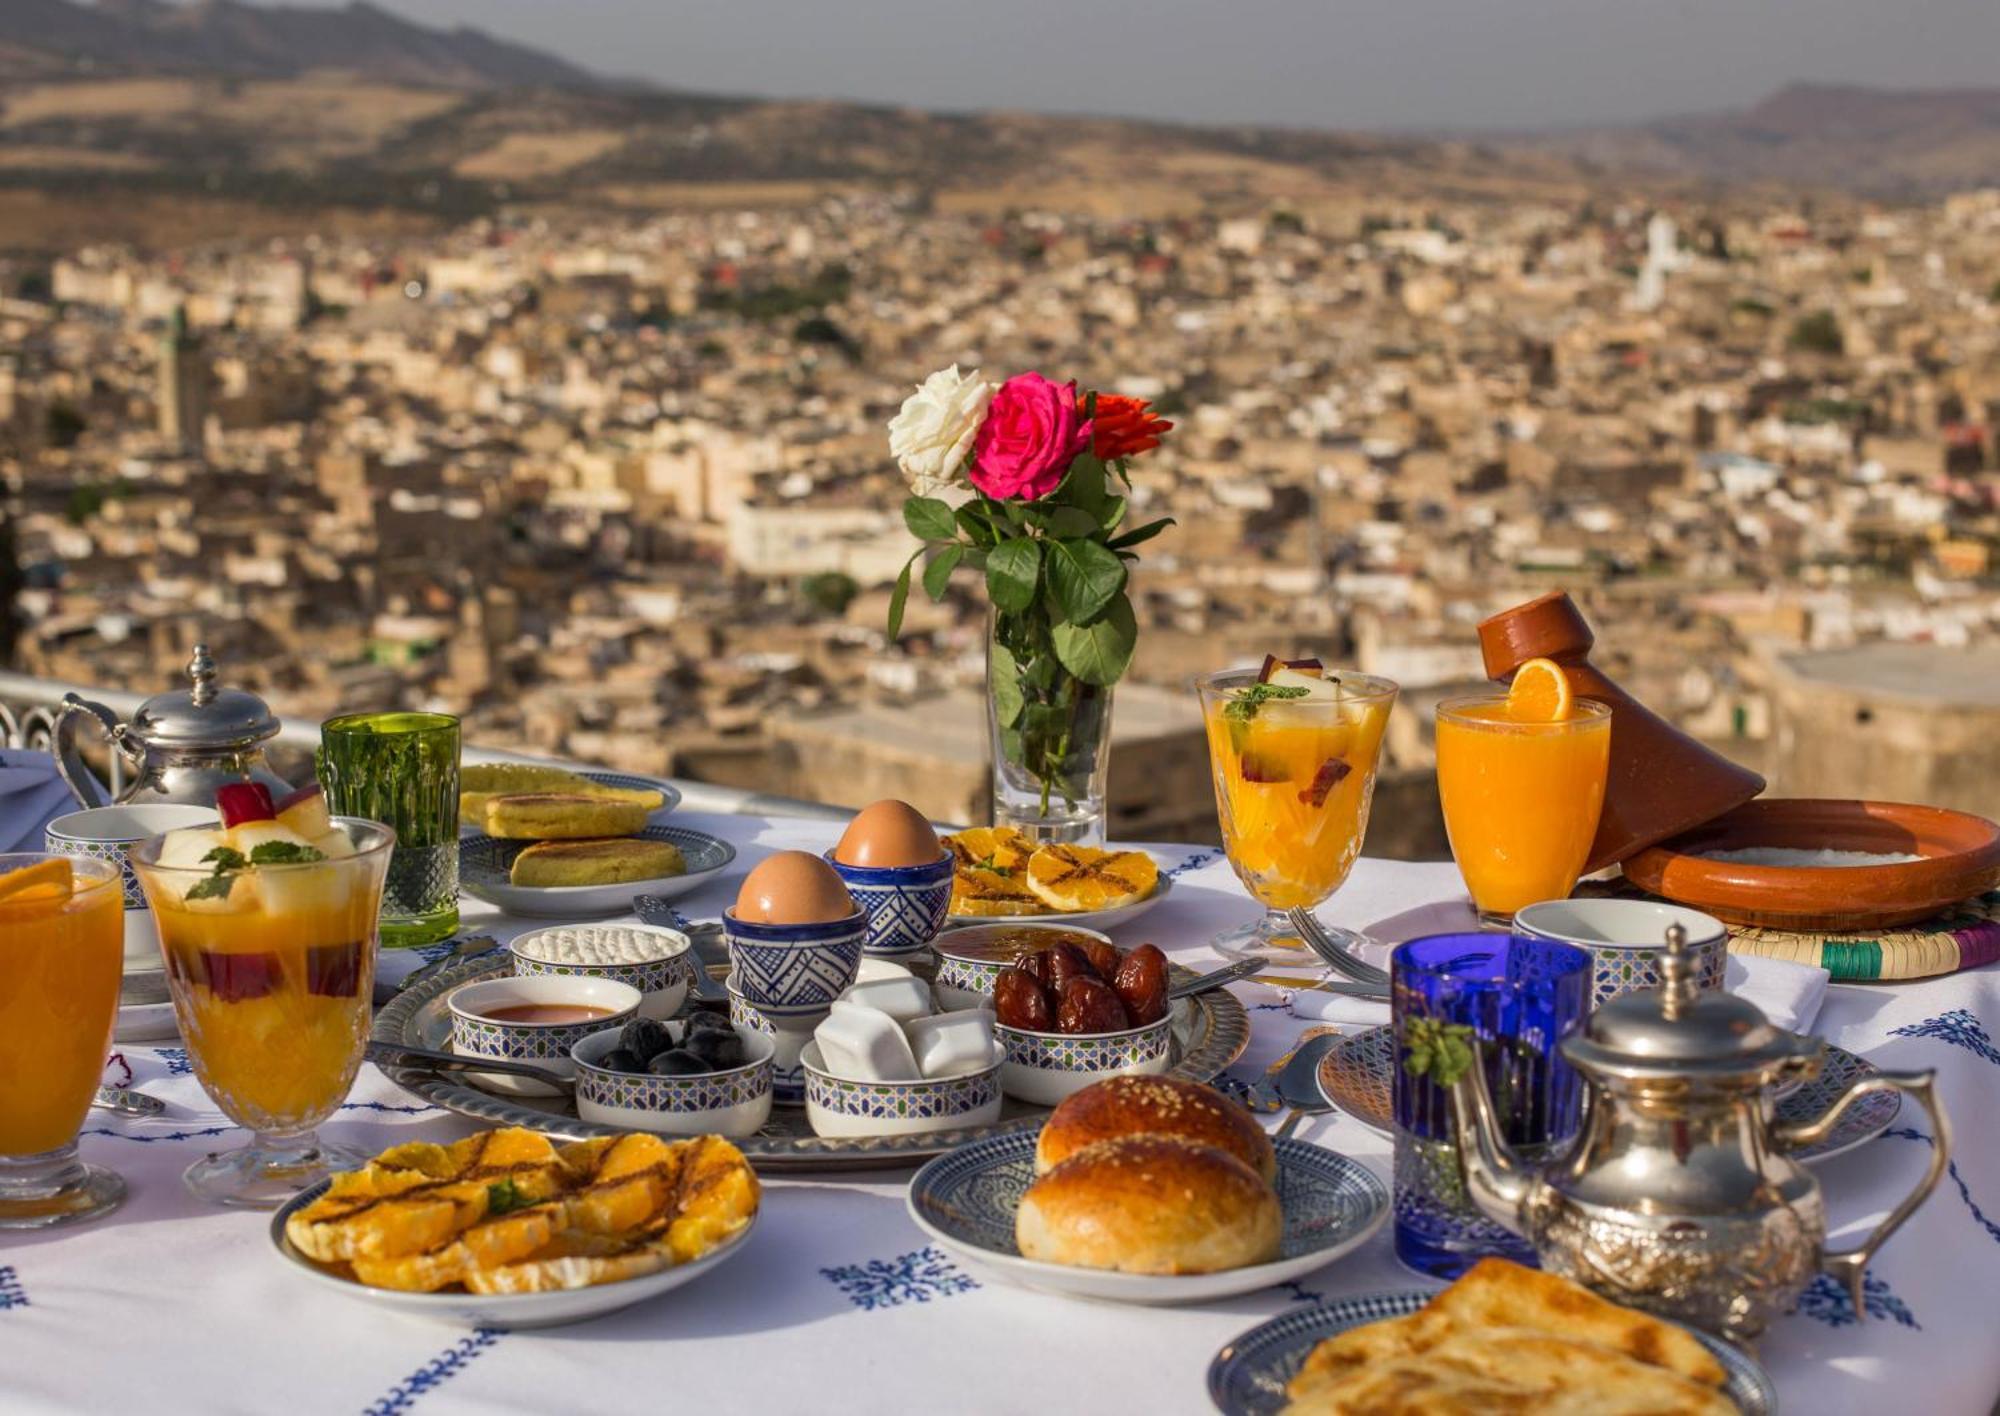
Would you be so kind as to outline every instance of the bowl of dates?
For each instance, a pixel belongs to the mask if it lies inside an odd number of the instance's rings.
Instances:
[[[995,1034],[1004,1051],[1000,1083],[1007,1094],[1028,1103],[1052,1106],[1092,1083],[1120,1073],[1154,1074],[1166,1072],[1172,1064],[1171,1012],[1167,997],[1169,968],[1164,954],[1150,943],[1124,952],[1105,941],[1058,941],[1046,948],[1028,950],[997,973],[994,984]]]
[[[1068,924],[1008,922],[959,926],[939,934],[932,946],[939,959],[934,985],[942,1005],[954,1009],[991,1006],[999,973],[1028,954],[1049,950],[1061,942],[1081,948],[1112,948],[1112,942],[1106,934]]]

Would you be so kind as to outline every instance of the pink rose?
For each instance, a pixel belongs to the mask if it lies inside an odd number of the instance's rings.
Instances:
[[[975,441],[969,477],[974,486],[991,498],[1035,500],[1054,492],[1076,455],[1091,445],[1092,423],[1080,417],[1073,386],[1054,383],[1033,371],[1010,378],[996,392]]]

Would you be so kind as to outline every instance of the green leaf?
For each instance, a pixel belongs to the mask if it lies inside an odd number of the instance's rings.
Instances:
[[[914,536],[929,541],[953,540],[957,533],[957,522],[952,508],[942,500],[924,497],[913,497],[906,500],[903,507],[903,515],[907,527]]]
[[[981,547],[962,548],[961,566],[983,574],[987,561],[987,550]]]
[[[948,586],[951,575],[963,558],[965,548],[953,541],[944,547],[942,551],[927,565],[923,574],[923,587],[933,602],[941,600]]]
[[[1092,514],[1079,508],[1067,506],[1057,506],[1047,514],[1043,527],[1050,536],[1060,539],[1070,539],[1093,536],[1099,531],[1099,522]]]
[[[980,501],[972,501],[960,505],[954,512],[955,523],[979,546],[990,547],[997,541],[998,537],[991,518]]]
[[[1059,624],[1052,628],[1052,639],[1056,653],[1064,667],[1084,682],[1098,686],[1109,686],[1117,682],[1129,665],[1136,641],[1137,626],[1130,601],[1121,592],[1100,617],[1088,624]]]
[[[1062,481],[1051,496],[1052,500],[1097,516],[1107,499],[1105,465],[1087,451],[1074,458]]]
[[[996,718],[1003,729],[1013,728],[1021,716],[1024,700],[1018,667],[1011,653],[1001,644],[995,642],[989,645],[988,681]]]
[[[1098,524],[1106,535],[1113,533],[1122,522],[1129,508],[1128,499],[1113,496],[1105,501],[1099,513]]]
[[[202,863],[213,863],[218,874],[227,871],[240,869],[249,864],[249,859],[234,849],[224,845],[210,850],[202,858]]]
[[[278,865],[311,863],[326,860],[325,854],[311,846],[288,841],[275,840],[260,843],[253,848],[250,854],[250,862],[255,865]]]
[[[1249,685],[1235,694],[1223,708],[1225,719],[1247,722],[1256,716],[1262,703],[1273,700],[1297,699],[1309,696],[1310,690],[1304,687],[1257,682]]]
[[[235,878],[233,874],[217,873],[199,881],[186,892],[185,899],[190,900],[209,898],[226,899],[230,894]]]
[[[1083,625],[1094,621],[1123,589],[1127,578],[1125,566],[1115,555],[1093,539],[1052,541],[1048,548],[1048,578],[1051,589],[1064,618],[1072,624]]]
[[[534,1205],[537,1201],[521,1190],[514,1178],[510,1177],[487,1185],[488,1213],[492,1215],[502,1215]]]
[[[914,562],[923,554],[920,548],[906,561],[899,574],[893,588],[887,616],[887,636],[892,643],[899,638],[910,587]]]
[[[1177,524],[1173,518],[1167,517],[1145,524],[1112,539],[1108,544],[1114,550],[1125,549],[1140,544],[1157,536],[1166,529]]]
[[[994,605],[1003,612],[1023,612],[1034,602],[1040,571],[1041,551],[1038,542],[1025,537],[1016,537],[1002,542],[989,553],[986,569],[988,591]]]

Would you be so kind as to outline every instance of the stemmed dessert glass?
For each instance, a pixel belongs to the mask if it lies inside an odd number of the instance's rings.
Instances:
[[[76,1142],[110,1048],[123,967],[124,897],[121,871],[115,862],[36,853],[0,853],[0,1229],[36,1228],[94,1218],[113,1210],[126,1195],[125,1181],[115,1173],[80,1161]]]
[[[379,823],[337,816],[331,824],[352,850],[303,863],[249,865],[225,877],[209,866],[162,865],[163,835],[135,848],[131,857],[152,906],[179,1028],[198,1079],[224,1114],[254,1134],[239,1150],[211,1154],[188,1169],[184,1180],[195,1194],[216,1204],[272,1209],[331,1171],[358,1166],[366,1155],[320,1142],[314,1131],[347,1097],[368,1041],[384,881],[396,833]]]
[[[1196,680],[1206,727],[1222,838],[1229,861],[1248,892],[1267,909],[1261,920],[1218,938],[1214,946],[1227,956],[1315,968],[1319,965],[1285,917],[1286,910],[1315,907],[1344,885],[1363,844],[1386,724],[1399,690],[1390,679],[1330,670],[1323,676],[1332,691],[1312,690],[1312,696],[1272,696],[1256,670],[1213,672]],[[1358,934],[1327,925],[1328,934],[1349,947],[1366,941]]]

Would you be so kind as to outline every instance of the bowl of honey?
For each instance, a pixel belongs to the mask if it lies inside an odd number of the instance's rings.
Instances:
[[[571,1049],[586,1036],[621,1025],[638,1014],[643,994],[630,984],[603,978],[564,976],[497,978],[461,986],[445,998],[452,1021],[451,1049],[458,1055],[530,1063],[566,1078],[575,1077]],[[555,1094],[551,1087],[532,1079],[493,1073],[479,1075],[481,1086],[533,1095]]]

